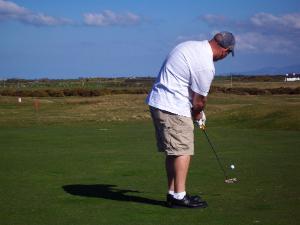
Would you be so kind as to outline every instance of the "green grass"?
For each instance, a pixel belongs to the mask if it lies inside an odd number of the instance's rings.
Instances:
[[[200,194],[209,204],[209,208],[190,210],[168,209],[162,205],[165,199],[166,183],[164,168],[164,156],[156,152],[154,130],[148,115],[148,109],[143,103],[145,95],[122,95],[91,98],[42,98],[39,111],[35,112],[32,98],[24,98],[22,104],[17,104],[16,98],[0,97],[0,217],[1,225],[64,224],[127,224],[131,225],[164,224],[246,225],[251,224],[276,225],[295,225],[299,223],[300,195],[299,161],[300,131],[298,115],[300,104],[300,96],[254,96],[210,95],[207,108],[208,122],[207,133],[227,168],[229,175],[239,179],[239,183],[231,185],[224,184],[224,180],[215,158],[203,134],[197,130],[195,135],[196,154],[193,158],[187,183],[188,191],[192,194]],[[236,169],[232,171],[227,166],[235,163]]]
[[[1,150],[0,166],[1,170],[1,187],[0,191],[1,201],[1,224],[171,224],[265,224],[276,225],[299,224],[299,166],[300,154],[296,146],[300,146],[299,131],[265,131],[259,130],[214,127],[207,131],[218,152],[226,165],[236,164],[236,171],[229,171],[229,175],[238,177],[239,183],[232,185],[224,184],[222,174],[202,133],[196,132],[196,154],[193,158],[188,183],[188,191],[194,194],[200,194],[209,202],[208,209],[184,210],[174,210],[166,208],[161,205],[164,200],[166,189],[162,155],[156,152],[152,124],[148,122],[124,122],[111,124],[107,123],[95,125],[88,124],[63,126],[37,126],[22,128],[0,128]]]

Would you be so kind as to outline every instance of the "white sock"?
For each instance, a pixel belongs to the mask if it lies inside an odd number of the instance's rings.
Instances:
[[[173,196],[174,196],[174,191],[173,190],[169,190],[168,193],[169,194]]]
[[[178,200],[180,200],[184,198],[186,194],[185,190],[184,192],[174,193],[174,198]]]

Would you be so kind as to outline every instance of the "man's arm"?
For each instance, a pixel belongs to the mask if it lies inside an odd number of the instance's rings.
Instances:
[[[193,120],[200,120],[202,117],[201,113],[204,109],[206,104],[207,98],[206,96],[203,96],[197,93],[193,92],[192,95],[192,106],[193,104],[192,110],[192,114]]]

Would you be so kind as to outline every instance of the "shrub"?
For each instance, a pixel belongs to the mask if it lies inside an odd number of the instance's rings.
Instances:
[[[36,90],[32,92],[32,97],[49,97],[49,95],[47,91],[45,90]]]
[[[4,89],[6,90],[2,90],[0,93],[0,95],[5,96],[15,96],[15,91],[10,89]]]
[[[148,94],[150,89],[145,88],[141,88],[137,89],[133,88],[119,89],[87,89],[83,88],[63,89],[49,89],[27,90],[17,90],[8,88],[6,89],[0,90],[0,95],[5,96],[35,97],[55,97],[74,96],[78,96],[87,97],[108,95],[127,94]],[[231,88],[212,86],[209,93],[223,93],[227,94],[248,95],[259,95],[274,94],[278,95],[285,94],[300,94],[300,87],[294,88],[284,87],[269,89],[247,88],[236,88],[238,87]]]
[[[75,96],[77,95],[77,92],[76,95],[74,93],[74,89],[63,89],[63,92],[65,96]]]
[[[64,97],[64,93],[63,90],[57,90],[50,89],[46,90],[46,91],[50,97]]]
[[[283,94],[290,94],[292,91],[292,89],[290,88],[279,87],[281,88],[267,89],[273,94],[280,94],[278,95]]]
[[[31,97],[32,95],[32,91],[28,90],[19,90],[15,91],[14,97],[15,96],[26,97]]]

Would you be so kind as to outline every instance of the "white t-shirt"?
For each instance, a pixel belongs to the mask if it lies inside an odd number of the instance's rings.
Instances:
[[[191,100],[191,90],[203,96],[207,96],[215,73],[215,69],[213,61],[213,53],[209,42],[207,41],[190,41],[184,42],[176,46],[170,53],[162,66],[158,76],[146,100],[147,104],[156,108],[176,114],[188,117],[191,117],[191,109],[192,105]]]

